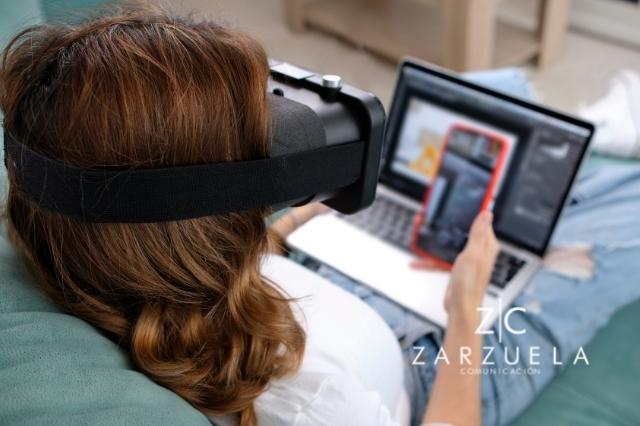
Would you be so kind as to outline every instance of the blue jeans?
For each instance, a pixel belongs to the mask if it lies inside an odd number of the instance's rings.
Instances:
[[[526,408],[543,388],[566,366],[575,362],[584,362],[584,358],[575,358],[580,348],[588,343],[618,309],[640,298],[640,239],[640,165],[604,169],[581,177],[573,191],[571,204],[564,213],[552,240],[553,247],[585,242],[591,245],[596,268],[592,278],[581,280],[542,269],[534,276],[527,287],[513,302],[513,306],[526,308],[526,312],[515,311],[510,315],[509,324],[514,331],[527,330],[523,335],[499,331],[499,322],[494,327],[494,334],[485,336],[484,342],[486,359],[487,365],[479,372],[482,376],[483,425],[495,425],[509,423]],[[415,425],[420,423],[436,373],[434,363],[442,338],[441,332],[434,332],[432,325],[366,287],[327,267],[307,259],[302,262],[344,289],[358,296],[380,314],[395,333],[403,349],[406,361],[406,385],[412,404],[412,417]],[[416,347],[422,348],[421,365],[412,365],[417,354]],[[446,354],[455,362],[458,354]]]

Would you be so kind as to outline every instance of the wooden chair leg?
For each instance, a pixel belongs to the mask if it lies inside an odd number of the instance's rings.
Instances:
[[[449,68],[459,71],[490,68],[493,64],[493,59],[496,19],[496,0],[447,0],[444,2],[445,8],[445,42],[444,65]]]
[[[305,27],[304,0],[285,0],[285,17],[287,25],[290,29],[297,32],[304,31]]]
[[[557,60],[561,54],[564,43],[570,10],[571,0],[541,0],[539,16],[539,31],[540,45],[537,63],[541,68],[549,65]]]
[[[376,9],[380,9],[386,6],[388,0],[367,0],[367,5],[371,8]]]

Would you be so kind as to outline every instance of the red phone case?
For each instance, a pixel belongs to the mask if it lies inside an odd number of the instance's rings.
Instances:
[[[497,142],[501,148],[481,206],[480,211],[486,210],[490,204],[497,181],[504,164],[506,157],[508,144],[506,140],[503,136],[465,124],[458,123],[451,125],[447,132],[438,162],[435,175],[438,176],[442,164],[442,160],[447,149],[450,138],[452,133],[457,130],[469,131],[484,135],[488,138]],[[431,195],[433,185],[429,185],[424,197],[422,207],[415,224],[412,241],[412,250],[421,257],[428,258],[433,261],[436,265],[444,269],[450,270],[453,265],[436,256],[425,251],[418,245],[419,231],[425,219],[425,214]]]

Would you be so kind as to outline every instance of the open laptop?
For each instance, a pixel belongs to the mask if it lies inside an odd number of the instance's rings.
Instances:
[[[406,59],[401,65],[387,127],[384,158],[375,202],[368,209],[351,216],[330,213],[316,217],[288,236],[287,243],[292,247],[362,283],[436,324],[445,328],[448,319],[442,303],[450,274],[445,271],[417,271],[408,266],[415,256],[410,249],[414,220],[420,209],[420,203],[434,173],[442,141],[451,125],[461,123],[502,135],[510,146],[507,161],[493,200],[494,229],[502,247],[484,301],[485,313],[484,328],[490,327],[504,307],[508,306],[540,267],[541,262],[588,147],[594,128],[589,123],[471,83],[432,66]]]

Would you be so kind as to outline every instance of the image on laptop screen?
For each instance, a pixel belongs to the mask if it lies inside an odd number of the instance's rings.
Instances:
[[[394,100],[394,108],[401,108],[400,114],[395,114],[397,124],[390,123],[390,151],[387,155],[386,174],[408,183],[411,195],[419,200],[427,186],[431,184],[436,171],[438,157],[447,131],[452,124],[459,123],[500,135],[507,142],[508,150],[505,166],[496,186],[494,213],[496,234],[501,238],[518,244],[540,254],[544,251],[567,194],[585,151],[591,134],[589,128],[565,120],[553,113],[519,104],[505,97],[493,95],[415,68],[405,66],[402,71],[403,75]]]
[[[482,122],[453,112],[414,96],[409,101],[406,111],[406,115],[398,137],[398,142],[394,158],[391,167],[394,172],[426,185],[431,183],[437,170],[438,159],[445,138],[452,125],[460,124],[469,126],[496,134],[502,137],[508,145],[508,157],[505,166],[508,165],[510,155],[517,141],[517,135]]]

